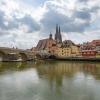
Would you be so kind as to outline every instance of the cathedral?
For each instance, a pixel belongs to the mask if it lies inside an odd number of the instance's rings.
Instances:
[[[56,25],[56,30],[55,37],[55,41],[58,43],[62,43],[62,38],[60,28],[60,26]]]
[[[56,25],[56,30],[54,40],[51,33],[49,36],[50,37],[45,39],[39,40],[39,41],[35,49],[37,53],[38,52],[42,54],[42,53],[46,54],[45,53],[49,54],[47,53],[61,57],[63,57],[74,56],[79,55],[79,50],[77,46],[70,40],[68,40],[62,41],[62,39],[61,30],[59,25]]]
[[[45,50],[46,48],[46,50],[51,48],[51,47],[55,46],[60,43],[61,45],[62,43],[62,38],[60,28],[60,26],[56,25],[55,39],[54,40],[51,33],[49,36],[49,38],[40,40],[39,41],[36,47],[36,50]]]
[[[100,40],[95,40],[89,43],[84,45],[85,44],[81,45],[78,45],[74,43],[74,42],[70,40],[66,40],[62,41],[61,29],[59,25],[56,25],[55,34],[53,39],[51,32],[48,38],[40,40],[39,41],[36,47],[32,48],[32,51],[37,54],[41,55],[45,55],[43,56],[48,55],[46,56],[52,55],[56,57],[57,58],[64,58],[64,59],[68,57],[90,57],[90,56],[99,58],[100,56],[100,51],[99,53],[100,49]],[[96,52],[92,51],[90,51],[90,49],[91,47],[96,47],[93,49],[96,49]],[[89,51],[88,49],[89,47]],[[91,45],[92,43],[92,46]]]

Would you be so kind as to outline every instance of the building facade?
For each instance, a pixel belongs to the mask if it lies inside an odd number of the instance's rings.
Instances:
[[[72,57],[79,56],[79,51],[80,53],[79,49],[80,48],[76,45],[70,40],[66,40],[62,42],[62,38],[61,33],[60,26],[56,25],[56,28],[55,39],[52,38],[52,34],[49,35],[49,38],[40,40],[37,45],[35,49],[35,50],[37,53],[46,54],[48,53],[49,54],[61,57]]]
[[[67,47],[58,47],[56,51],[56,56],[61,57],[71,57],[71,48],[69,47],[65,48]]]
[[[89,57],[94,58],[96,57],[96,52],[95,45],[92,44],[88,42],[86,43],[84,43],[81,47],[81,53],[82,57],[86,57],[89,58],[87,57],[91,58]]]
[[[63,42],[61,46],[58,46],[57,50],[56,51],[56,55],[60,57],[73,57],[80,56],[80,50],[78,46],[74,44],[71,40],[67,40],[63,41]]]
[[[75,56],[80,57],[81,56],[80,49],[80,47],[76,45],[72,45],[71,48],[71,56],[73,57],[77,57]]]

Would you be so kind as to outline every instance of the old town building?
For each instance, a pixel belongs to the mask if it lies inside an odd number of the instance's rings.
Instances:
[[[70,40],[68,40],[62,41],[62,38],[60,26],[56,25],[56,29],[55,38],[54,40],[51,33],[49,36],[49,38],[40,40],[37,45],[35,49],[36,52],[38,53],[45,54],[49,54],[61,57],[73,57],[80,56],[80,50],[79,46],[75,44],[75,43]]]
[[[93,40],[91,43],[95,46],[96,52],[96,58],[100,58],[100,40]]]
[[[61,57],[70,57],[71,55],[71,48],[69,47],[58,47],[56,51],[56,56]]]
[[[81,51],[82,57],[94,57],[92,58],[96,57],[96,52],[95,45],[92,44],[88,42],[86,43],[84,43],[81,47]]]
[[[100,40],[92,40],[94,41],[90,42],[94,47],[95,45],[95,48],[97,52],[100,51]]]
[[[54,49],[56,48],[56,41],[52,38],[52,34],[50,34],[49,38],[40,40],[39,41],[36,47],[35,51],[42,53],[54,53]]]
[[[75,57],[80,55],[79,47],[76,45],[70,40],[65,40],[64,42],[63,40],[62,46],[57,48],[56,53],[58,54],[55,54],[59,57]]]
[[[93,41],[85,43],[81,45],[81,53],[83,57],[94,57],[92,58],[98,57],[96,58],[100,57],[100,40],[93,40]]]
[[[73,45],[72,47],[71,45],[71,56],[73,57],[77,57],[75,56],[80,57],[81,56],[80,49],[81,48],[77,45]]]

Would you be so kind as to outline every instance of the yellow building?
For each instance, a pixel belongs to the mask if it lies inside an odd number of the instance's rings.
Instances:
[[[80,51],[78,47],[76,46],[72,46],[70,47],[61,47],[57,48],[56,53],[57,56],[62,57],[73,57],[80,56]]]
[[[70,57],[71,55],[71,48],[70,47],[64,48],[66,47],[58,47],[56,51],[56,55],[59,57]]]
[[[71,56],[75,57],[76,56],[80,56],[80,49],[77,45],[73,45],[72,47],[71,45]]]
[[[73,57],[80,56],[80,48],[76,45],[70,40],[65,40],[60,47],[59,45],[56,51],[56,56],[61,57]]]

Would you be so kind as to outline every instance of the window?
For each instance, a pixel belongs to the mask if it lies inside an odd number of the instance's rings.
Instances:
[[[51,51],[48,52],[51,53]]]

